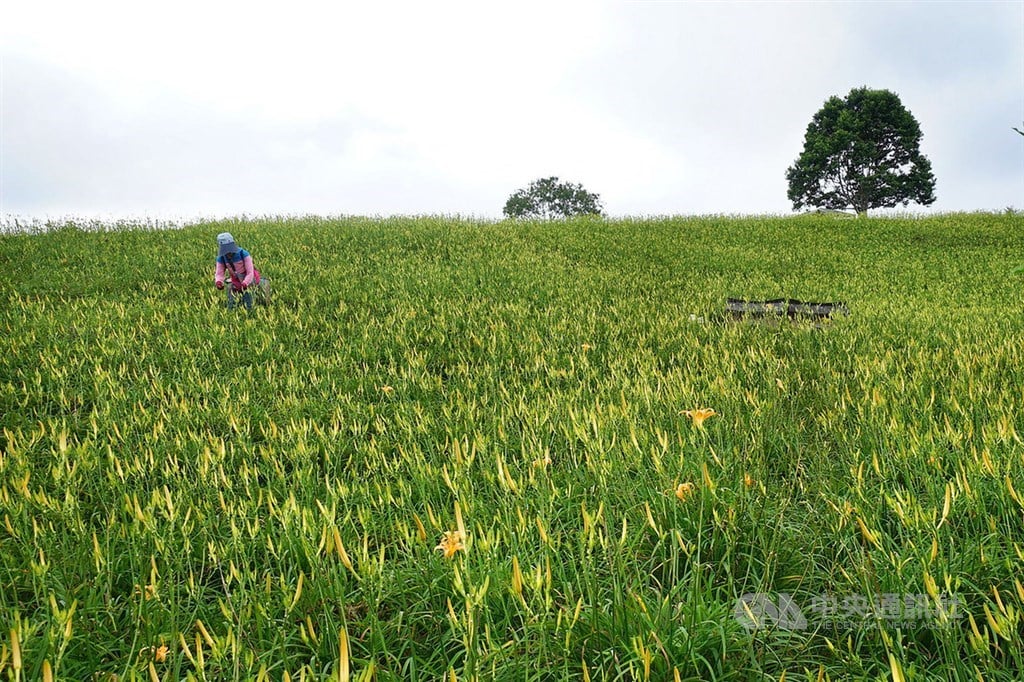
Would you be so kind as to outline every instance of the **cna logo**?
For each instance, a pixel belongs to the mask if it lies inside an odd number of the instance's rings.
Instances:
[[[814,627],[829,627],[845,629],[855,629],[883,622],[895,625],[913,624],[918,627],[944,628],[965,617],[962,597],[943,593],[932,598],[927,594],[907,594],[889,593],[873,595],[850,594],[840,595],[827,593],[812,596],[806,611],[815,622]],[[733,612],[736,621],[749,631],[762,630],[796,631],[808,629],[808,619],[789,593],[747,593],[736,600]]]
[[[737,599],[734,609],[734,616],[737,621],[748,630],[775,628],[785,630],[803,630],[807,628],[807,620],[800,608],[795,604],[791,596],[786,593],[778,593],[773,601],[771,594],[761,593],[747,593]]]

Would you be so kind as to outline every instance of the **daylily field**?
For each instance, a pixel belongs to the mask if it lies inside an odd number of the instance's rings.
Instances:
[[[1018,680],[1024,667],[1024,279],[1024,220],[1018,215],[958,214],[929,217],[688,218],[517,223],[438,218],[235,220],[170,229],[84,224],[0,235],[0,680]],[[212,281],[217,232],[229,230],[274,284],[272,305],[229,311]],[[723,314],[727,297],[845,302],[851,314],[828,323],[732,321]]]

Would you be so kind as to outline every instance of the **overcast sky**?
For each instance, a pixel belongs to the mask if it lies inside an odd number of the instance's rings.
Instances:
[[[609,215],[790,213],[784,173],[800,153],[807,124],[828,98],[864,85],[894,91],[922,126],[922,150],[934,165],[938,201],[923,212],[1024,208],[1024,138],[1010,128],[1024,128],[1024,0],[955,2],[484,2],[230,2],[179,0],[173,2],[0,0],[0,217],[191,217],[231,215],[443,214],[498,218],[509,194],[536,179],[554,175],[600,194]]]

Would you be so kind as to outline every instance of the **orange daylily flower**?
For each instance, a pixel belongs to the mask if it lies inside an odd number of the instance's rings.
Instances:
[[[675,490],[675,496],[681,501],[685,501],[695,491],[695,486],[692,482],[679,483]]]
[[[460,550],[465,551],[465,546],[462,531],[456,530],[454,531],[446,531],[444,535],[435,549],[442,551],[446,559],[450,559]]]
[[[709,418],[718,414],[715,410],[708,408],[702,408],[694,410],[684,410],[679,413],[690,418],[694,425],[700,427],[702,426],[704,421]]]

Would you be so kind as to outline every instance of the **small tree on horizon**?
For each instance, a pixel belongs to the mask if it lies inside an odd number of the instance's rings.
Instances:
[[[533,181],[527,188],[518,190],[509,197],[503,209],[504,215],[509,218],[548,219],[586,215],[601,215],[603,208],[598,194],[589,192],[579,184],[561,182],[554,176]]]
[[[919,150],[922,135],[919,124],[893,92],[863,87],[852,89],[845,99],[832,96],[814,116],[806,131],[803,153],[787,171],[788,196],[796,210],[805,206],[839,210],[852,208],[861,216],[872,208],[890,207],[911,202],[930,206],[935,200],[935,181],[930,162]]]

